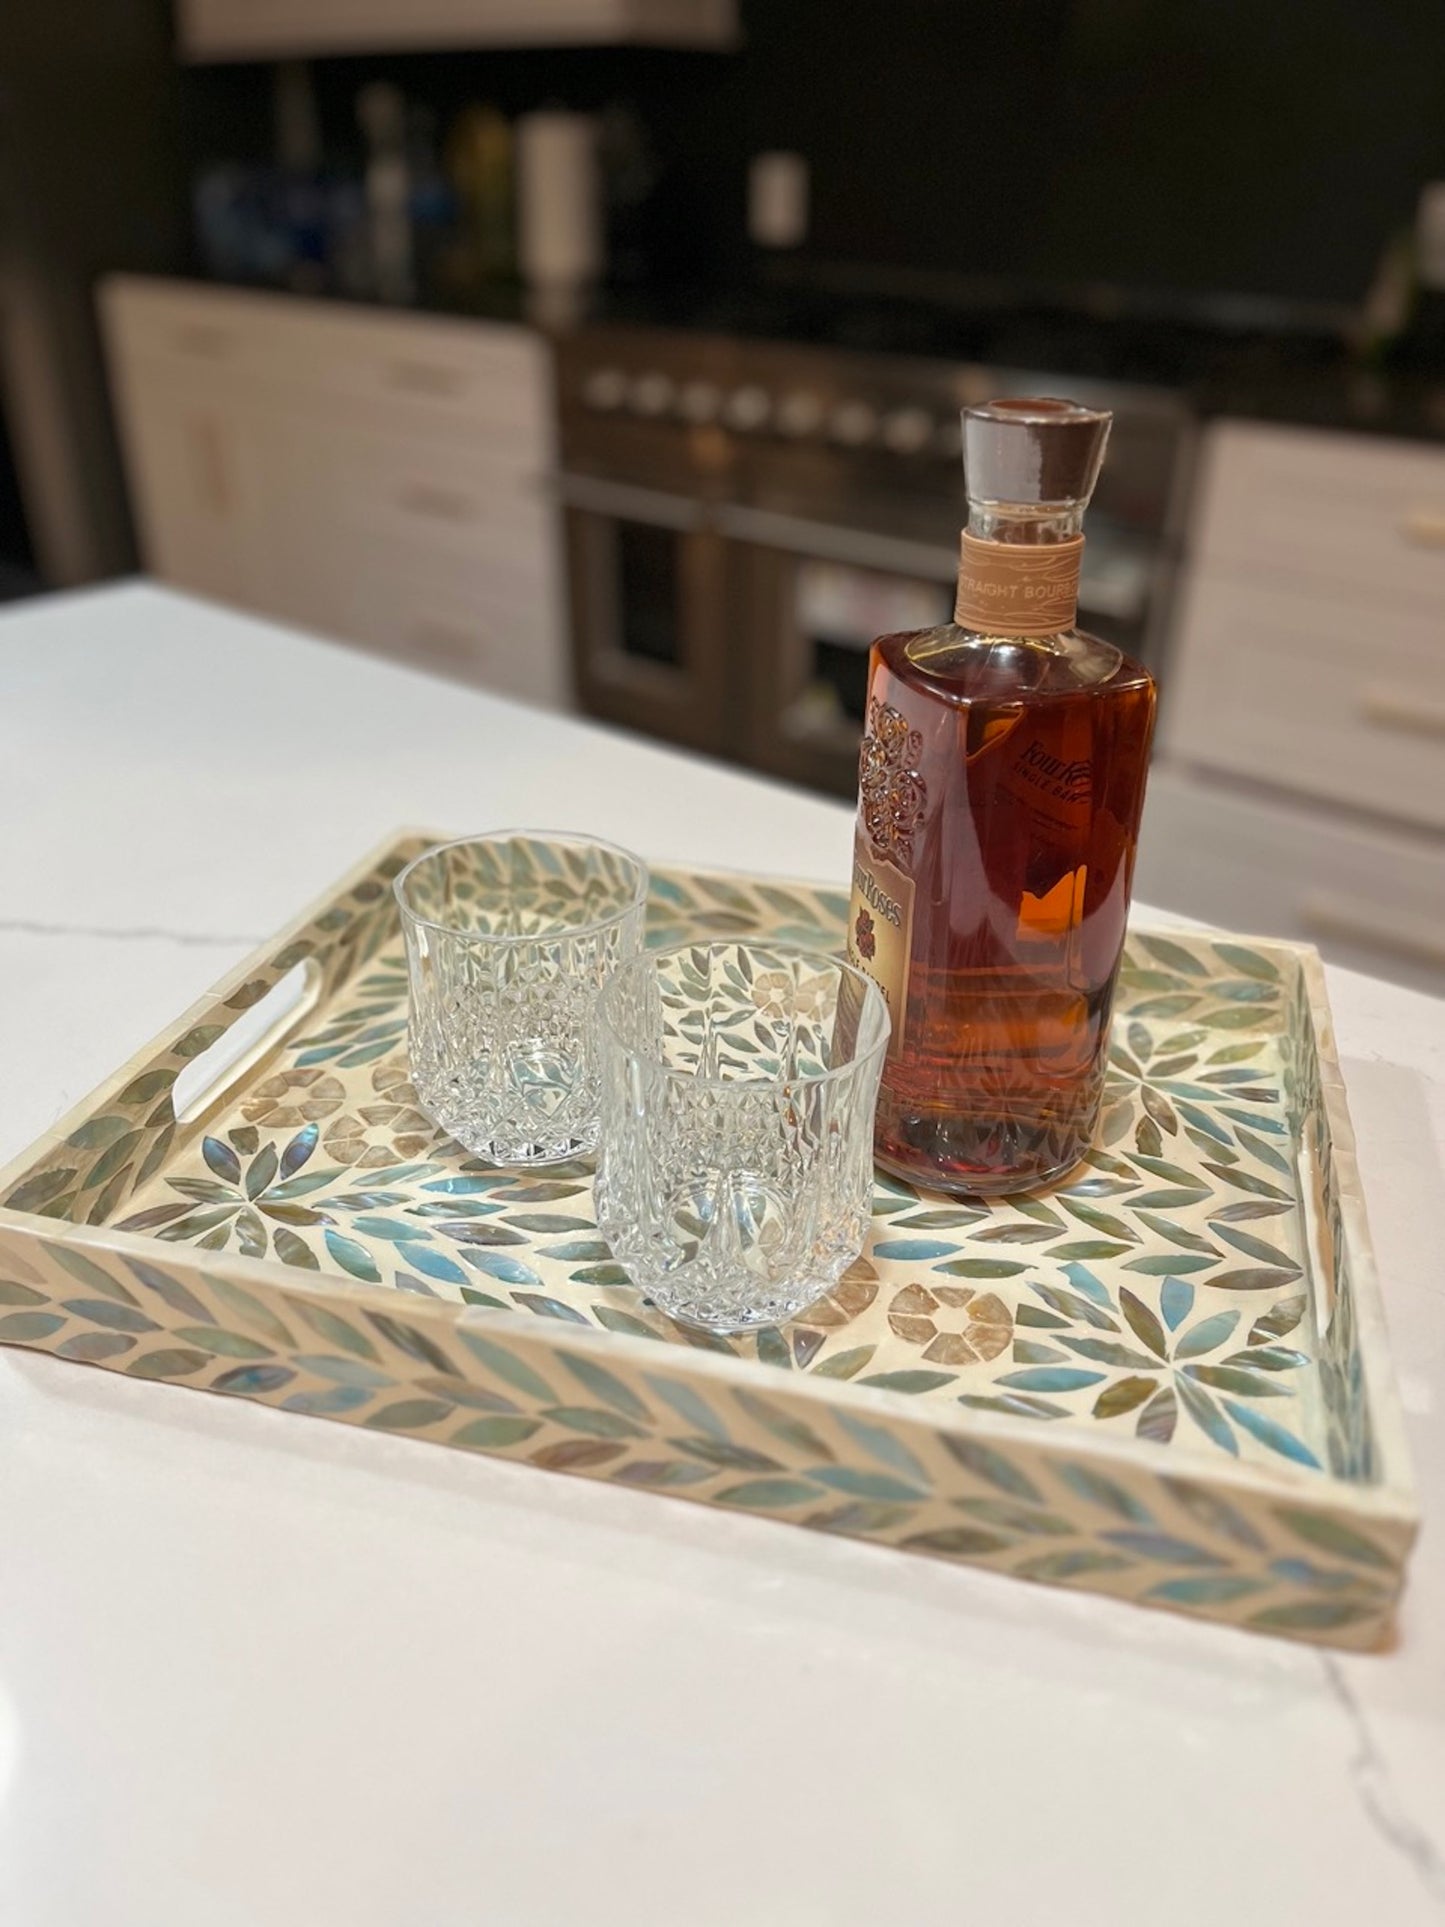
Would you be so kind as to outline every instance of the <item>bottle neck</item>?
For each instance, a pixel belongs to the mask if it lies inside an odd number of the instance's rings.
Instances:
[[[1004,503],[969,498],[967,533],[980,540],[1021,544],[1046,544],[1070,540],[1081,535],[1085,504],[1049,505]]]
[[[962,535],[955,623],[970,630],[999,636],[1046,637],[1071,629],[1076,617],[1079,576],[1084,542],[1081,530],[1085,504],[1016,504],[970,499],[968,524]]]

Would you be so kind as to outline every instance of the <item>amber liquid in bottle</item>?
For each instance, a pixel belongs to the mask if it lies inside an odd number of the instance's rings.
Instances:
[[[882,1167],[921,1186],[992,1195],[1025,1190],[1065,1175],[1089,1147],[1101,1100],[1114,984],[1123,944],[1155,706],[1155,687],[1149,673],[1118,649],[1071,627],[1043,636],[991,633],[957,624],[882,637],[872,647],[862,767],[849,952],[885,987],[895,1025],[878,1105],[875,1150]],[[1009,557],[997,544],[1066,541],[1077,530],[1081,504],[1066,515],[1006,512],[987,523],[995,571],[1007,578]]]
[[[903,718],[917,822],[907,854],[913,893],[904,1036],[885,1067],[874,1145],[881,1165],[924,1186],[981,1191],[1024,1189],[1066,1172],[1087,1149],[1100,1101],[1115,973],[1123,939],[1154,708],[1154,685],[1146,672],[1114,647],[1082,636],[1037,640],[979,637],[952,627],[881,638],[873,647],[868,705]]]

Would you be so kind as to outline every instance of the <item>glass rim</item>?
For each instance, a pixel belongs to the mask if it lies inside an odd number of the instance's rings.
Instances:
[[[645,951],[619,965],[610,975],[598,995],[594,1020],[630,1062],[650,1064],[655,1070],[690,1087],[754,1091],[791,1087],[816,1088],[859,1072],[887,1050],[893,1024],[883,992],[872,978],[841,956],[797,946],[716,937],[699,943],[683,942]],[[874,1011],[877,1034],[865,1049],[858,1049],[849,1061],[817,1073],[801,1073],[793,1078],[738,1075],[705,1077],[666,1063],[657,1052],[637,1050],[624,1040],[608,1012],[616,987],[630,974],[637,975],[671,957],[700,950],[709,952],[737,947],[763,951],[787,960],[805,962],[820,969],[832,969],[859,982],[863,988],[863,1012]],[[860,1014],[859,1034],[864,1029]]]
[[[544,943],[559,938],[589,937],[607,931],[647,904],[650,886],[650,873],[647,863],[635,853],[605,839],[583,833],[512,827],[456,837],[430,846],[409,861],[393,879],[391,888],[403,921],[469,943],[512,946]],[[637,876],[631,900],[605,916],[582,923],[562,923],[550,931],[527,934],[490,933],[472,930],[421,914],[409,903],[404,886],[423,863],[458,849],[521,839],[539,843],[557,843],[604,851],[631,866]]]

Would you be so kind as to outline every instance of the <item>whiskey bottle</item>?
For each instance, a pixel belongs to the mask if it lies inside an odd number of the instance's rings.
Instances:
[[[875,1152],[882,1167],[922,1186],[989,1195],[1028,1190],[1064,1176],[1088,1148],[1100,1108],[1113,995],[1123,942],[1155,707],[1152,677],[1118,648],[1074,628],[1085,510],[1098,476],[1111,415],[1057,399],[1001,400],[963,411],[968,503],[953,624],[880,637],[871,648],[849,935],[850,958],[882,987],[894,1024],[878,1107]]]

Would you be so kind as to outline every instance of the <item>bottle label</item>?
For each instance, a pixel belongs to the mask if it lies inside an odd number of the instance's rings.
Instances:
[[[862,832],[856,837],[847,945],[850,962],[880,987],[893,1020],[888,1055],[893,1056],[902,1046],[906,1030],[914,893],[914,881],[894,865],[870,850]]]
[[[1014,751],[1003,784],[1027,814],[1035,832],[1046,844],[1053,839],[1048,836],[1073,840],[1087,830],[1093,811],[1093,774],[1087,718],[1082,718],[1080,724],[1066,731],[1062,740],[1048,746],[1035,735]]]
[[[902,866],[911,860],[914,836],[927,818],[927,791],[917,766],[922,756],[922,738],[899,710],[875,697],[870,700],[860,757],[859,805],[848,935],[849,961],[880,986],[891,1016],[890,1057],[901,1049],[906,1031],[915,883]]]
[[[1078,536],[1054,543],[1009,543],[982,539],[962,533],[955,620],[960,626],[987,634],[1024,637],[1053,635],[1071,627],[1075,619],[1084,537]]]

